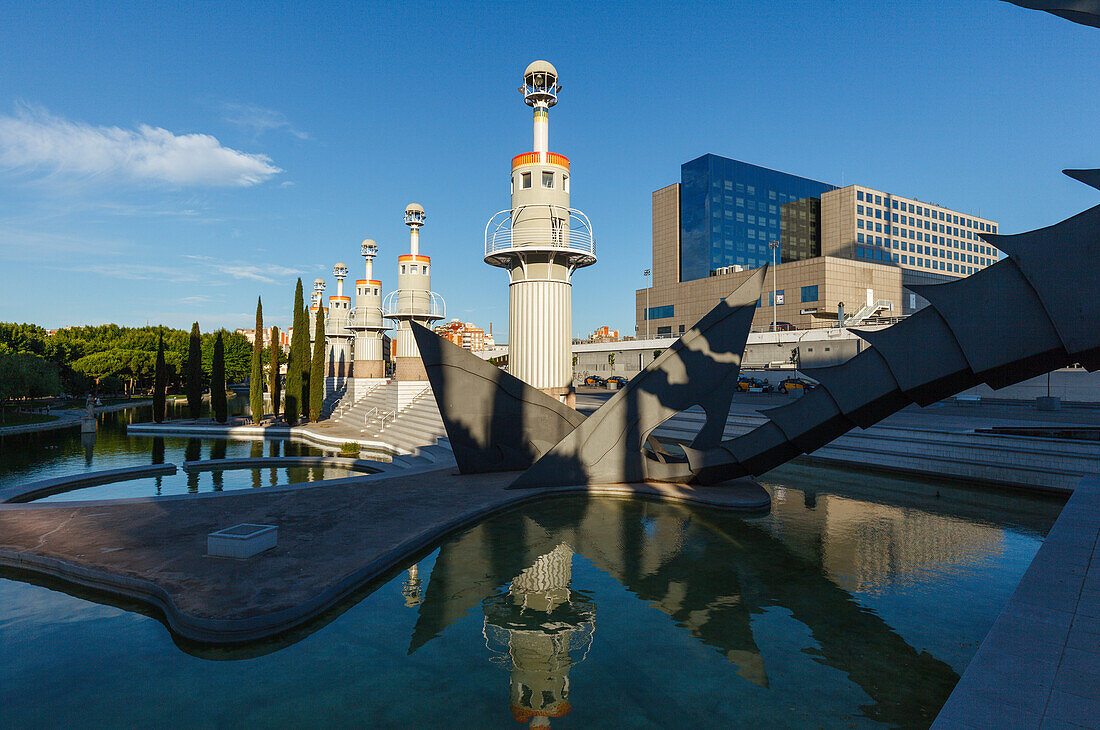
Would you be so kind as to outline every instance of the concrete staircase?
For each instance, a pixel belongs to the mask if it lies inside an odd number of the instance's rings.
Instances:
[[[414,453],[426,446],[433,446],[442,438],[446,438],[446,431],[431,389],[427,388],[403,407],[398,406],[399,401],[396,382],[377,386],[353,403],[337,406],[330,417],[331,421],[358,431],[360,439],[384,442],[402,453]]]

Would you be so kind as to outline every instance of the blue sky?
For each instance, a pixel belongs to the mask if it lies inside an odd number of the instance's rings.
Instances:
[[[679,180],[679,164],[709,151],[839,185],[856,182],[991,217],[1008,233],[1048,225],[1097,203],[1094,191],[1059,174],[1062,167],[1100,167],[1100,32],[995,0],[953,2],[493,3],[475,4],[273,3],[251,4],[61,3],[10,0],[0,5],[0,320],[59,325],[98,323],[251,327],[256,295],[262,295],[269,323],[287,324],[295,278],[325,277],[333,294],[332,264],[343,260],[360,277],[359,241],[370,236],[382,246],[375,272],[393,287],[397,255],[408,251],[404,204],[419,201],[428,212],[421,250],[433,257],[433,288],[445,297],[449,315],[507,332],[507,276],[481,262],[485,220],[508,204],[510,158],[531,147],[531,117],[516,90],[527,62],[542,57],[557,65],[564,88],[550,117],[550,148],[573,160],[572,203],[592,219],[600,262],[574,276],[574,334],[582,335],[603,324],[633,330],[633,298],[651,258],[650,192]]]

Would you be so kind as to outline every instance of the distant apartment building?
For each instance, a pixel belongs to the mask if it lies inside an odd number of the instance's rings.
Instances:
[[[293,332],[292,326],[285,331],[280,330],[279,335],[279,345],[284,350],[288,350],[291,336]],[[236,329],[235,333],[244,336],[251,345],[255,342],[255,328],[248,329]],[[266,347],[270,345],[274,327],[266,330],[263,345]]]
[[[451,321],[434,327],[433,331],[442,337],[467,350],[474,352],[486,349],[486,335],[483,329],[471,323],[461,321],[453,318]]]
[[[597,328],[589,337],[587,341],[597,343],[603,343],[619,341],[620,337],[619,331],[610,329],[607,325]]]
[[[709,154],[681,165],[681,182],[654,191],[652,201],[652,286],[636,291],[636,337],[677,337],[764,264],[778,263],[768,274],[753,330],[794,327],[803,329],[835,323],[841,310],[847,318],[882,319],[910,314],[927,303],[904,285],[937,283],[965,276],[996,261],[999,253],[980,238],[982,233],[996,233],[996,221],[856,185],[840,187]]]

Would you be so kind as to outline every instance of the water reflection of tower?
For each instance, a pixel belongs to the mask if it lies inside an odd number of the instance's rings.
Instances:
[[[408,570],[408,576],[406,580],[402,585],[401,592],[405,599],[405,605],[408,607],[415,607],[423,602],[422,586],[422,582],[419,576],[418,565],[414,563]]]
[[[549,727],[551,718],[562,717],[570,711],[568,673],[574,663],[583,660],[592,639],[596,606],[589,595],[569,589],[573,550],[563,542],[546,554],[539,557],[532,566],[515,577],[508,592],[489,597],[483,602],[486,635],[500,650],[499,659],[510,665],[510,697],[513,716],[517,721],[529,722],[531,727]]]

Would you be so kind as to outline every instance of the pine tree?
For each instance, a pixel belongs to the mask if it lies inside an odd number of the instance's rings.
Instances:
[[[226,423],[228,415],[226,389],[225,362],[225,352],[222,332],[218,331],[214,345],[211,373],[211,403],[215,420],[219,423]]]
[[[192,327],[189,340],[187,366],[187,400],[190,419],[198,419],[201,413],[202,393],[202,349],[199,325],[196,321]]]
[[[250,383],[250,407],[253,423],[259,424],[263,418],[264,414],[263,388],[264,388],[262,351],[263,347],[263,328],[262,301],[258,296],[252,353]]]
[[[154,382],[153,417],[156,423],[164,422],[166,409],[167,371],[164,353],[164,343],[162,333],[158,342],[158,349],[155,363]]]
[[[288,425],[296,425],[301,412],[302,370],[301,364],[307,347],[302,344],[303,336],[308,344],[308,331],[302,326],[303,290],[300,277],[296,286],[294,305],[292,312],[292,326],[291,345],[287,365],[287,376],[285,385],[284,406],[284,416]]]
[[[324,312],[322,308],[318,308],[315,321],[315,334],[310,375],[310,420],[319,421],[324,398],[324,366],[326,346],[325,335]]]
[[[271,394],[272,404],[272,412],[277,416],[280,412],[281,399],[279,357],[280,340],[278,326],[273,326],[271,330],[270,341],[269,390]]]

